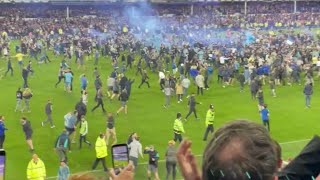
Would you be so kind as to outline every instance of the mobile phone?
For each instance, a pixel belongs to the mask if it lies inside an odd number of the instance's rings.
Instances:
[[[119,174],[121,169],[127,166],[129,162],[129,153],[127,144],[116,144],[118,145],[113,145],[112,148],[111,153],[112,151],[112,160],[113,166],[115,173],[115,174]]]
[[[0,150],[0,180],[4,180],[5,178],[5,171],[6,155],[5,150],[1,149]]]

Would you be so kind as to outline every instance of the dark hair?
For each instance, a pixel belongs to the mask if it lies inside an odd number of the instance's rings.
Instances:
[[[181,116],[182,116],[180,112],[177,113],[177,118],[181,118]]]
[[[250,121],[238,120],[229,123],[219,129],[208,144],[205,150],[203,158],[203,165],[202,169],[203,173],[203,180],[207,180],[211,179],[218,180],[244,180],[248,179],[261,180],[271,180],[276,172],[277,166],[276,154],[274,144],[267,131],[263,126]]]

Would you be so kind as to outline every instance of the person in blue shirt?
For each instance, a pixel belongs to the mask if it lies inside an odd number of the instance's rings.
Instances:
[[[81,80],[80,84],[81,82],[81,90],[86,90],[87,88],[88,81],[85,74],[84,73],[81,77],[80,82]]]
[[[0,149],[3,149],[3,144],[5,140],[5,131],[8,130],[5,126],[4,124],[4,120],[5,120],[4,116],[0,116]]]
[[[70,175],[70,171],[68,166],[67,165],[65,161],[61,161],[60,164],[60,166],[58,172],[58,180],[68,180]]]
[[[71,85],[73,76],[71,72],[70,71],[66,71],[64,75],[65,77],[65,89],[67,92],[71,92]]]
[[[263,107],[261,111],[260,110],[261,117],[263,124],[270,133],[269,115],[269,110],[267,108],[267,104],[265,104],[261,107]]]

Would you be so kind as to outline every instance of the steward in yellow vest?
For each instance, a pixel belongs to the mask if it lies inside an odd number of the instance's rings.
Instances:
[[[207,139],[207,137],[210,131],[212,133],[214,132],[214,128],[213,126],[215,115],[214,106],[211,104],[210,104],[208,112],[207,110],[205,125],[206,125],[206,129],[203,140],[206,141]]]
[[[174,129],[174,141],[176,142],[178,139],[180,143],[182,140],[182,133],[185,133],[182,121],[181,119],[182,117],[181,113],[177,113],[177,118],[174,122],[173,131]]]

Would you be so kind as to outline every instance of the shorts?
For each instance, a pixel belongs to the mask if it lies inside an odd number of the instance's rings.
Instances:
[[[119,91],[113,91],[114,94],[119,94]]]
[[[108,91],[113,91],[113,86],[108,86]]]
[[[26,140],[31,140],[32,138],[32,133],[26,133],[25,136]]]
[[[124,107],[125,107],[127,102],[125,101],[121,101],[121,106]]]
[[[65,128],[67,131],[70,136],[75,130],[75,128],[71,128],[65,127]]]
[[[72,86],[71,85],[71,82],[65,82],[65,86],[68,87]]]
[[[148,171],[149,171],[153,173],[159,172],[158,171],[157,166],[153,164],[148,164]]]
[[[130,156],[129,155],[129,160],[132,161],[133,164],[135,168],[138,166],[138,158]]]
[[[18,61],[18,64],[21,65],[23,64],[23,61]]]

